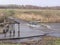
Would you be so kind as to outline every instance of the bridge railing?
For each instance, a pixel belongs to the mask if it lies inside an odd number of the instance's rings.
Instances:
[[[7,23],[4,27],[3,31],[4,35],[4,37],[7,37],[7,34],[9,34],[9,37],[14,37],[16,33],[19,35],[16,37],[20,37],[20,24],[16,23]],[[17,24],[17,26],[16,28],[15,24]],[[17,32],[16,31],[15,27],[16,29],[17,27]]]

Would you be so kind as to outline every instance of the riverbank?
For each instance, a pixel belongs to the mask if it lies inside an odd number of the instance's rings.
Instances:
[[[60,10],[31,10],[33,9],[29,10],[30,9],[26,10],[16,10],[15,9],[16,13],[14,16],[20,19],[22,19],[28,21],[33,21],[46,22],[60,22]]]
[[[38,9],[0,9],[0,19],[6,15],[7,18],[8,16],[12,16],[17,18],[22,19],[27,21],[39,21],[39,22],[60,22],[60,10],[40,10],[40,9],[39,10]],[[6,14],[4,15],[4,14]],[[4,15],[4,16],[3,15]]]
[[[6,40],[8,41],[0,41],[0,45],[60,45],[60,38],[53,37],[49,36],[43,36],[45,37],[41,37],[43,38],[35,41],[33,40],[31,40],[27,41],[18,43],[14,42],[13,43],[11,39],[11,41]]]
[[[43,38],[35,41],[34,40],[30,40],[26,42],[23,42],[20,44],[25,45],[60,45],[60,38],[49,36],[43,36],[45,37],[41,37]]]

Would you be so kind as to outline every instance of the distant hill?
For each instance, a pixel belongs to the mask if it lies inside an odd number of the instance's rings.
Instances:
[[[0,5],[0,9],[8,9],[6,8],[11,9],[55,9],[60,10],[60,6],[56,6],[50,7],[46,6],[48,7],[43,7],[31,5],[14,5],[10,4],[12,5]]]

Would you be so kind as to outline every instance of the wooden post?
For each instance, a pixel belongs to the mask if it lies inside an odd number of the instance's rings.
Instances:
[[[10,38],[12,35],[11,36],[12,33],[11,29],[10,32],[9,31],[10,34]]]
[[[14,25],[15,24],[10,24],[10,38],[12,35],[13,32],[13,38],[15,36]]]
[[[18,37],[20,37],[20,24],[18,24]]]
[[[7,31],[3,30],[4,36],[5,37],[6,37],[6,33],[5,32]]]
[[[15,35],[15,30],[13,30],[13,38]]]
[[[4,17],[4,30],[3,28],[4,37],[6,37],[6,33],[7,27],[6,26],[7,20],[6,22],[6,17]]]

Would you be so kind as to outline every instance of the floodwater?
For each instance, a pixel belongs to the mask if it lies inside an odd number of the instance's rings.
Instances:
[[[49,36],[60,37],[60,23],[42,23],[35,25],[29,25],[29,23],[25,23],[23,24],[19,24],[23,26],[20,26],[21,34],[20,32],[21,36],[21,37],[30,36],[38,35],[42,35],[47,34]],[[32,39],[36,40],[37,39],[38,40],[42,38],[39,37],[37,38],[27,39],[25,39],[25,41],[28,40],[34,40]],[[23,39],[22,41],[24,41]],[[23,29],[23,27],[24,27],[24,28]]]
[[[21,37],[29,36],[38,35],[42,35],[46,34],[51,36],[60,37],[60,23],[42,23],[34,25],[35,24],[31,24],[27,23],[29,22],[25,23],[24,22],[20,24]]]
[[[34,36],[47,34],[47,35],[56,37],[60,37],[60,23],[42,23],[34,25],[35,24],[29,24],[29,22],[20,21],[20,37],[25,37]],[[12,32],[11,37],[8,35],[10,35],[9,31],[6,33],[6,37],[4,37],[4,34],[0,34],[0,40],[2,38],[13,38],[13,34]],[[17,38],[18,36],[18,24],[16,24],[14,25],[15,29],[15,34],[14,38]],[[36,38],[35,39],[40,39],[40,37]],[[32,40],[30,39],[24,39],[27,40]],[[35,38],[31,38],[33,39]],[[18,41],[17,39],[16,41]],[[12,31],[13,31],[13,30],[12,29]],[[13,39],[13,41],[14,41],[14,40]],[[20,41],[20,40],[19,39],[19,41]],[[22,41],[22,40],[21,39],[21,41]],[[24,40],[23,39],[23,41],[24,41]]]

